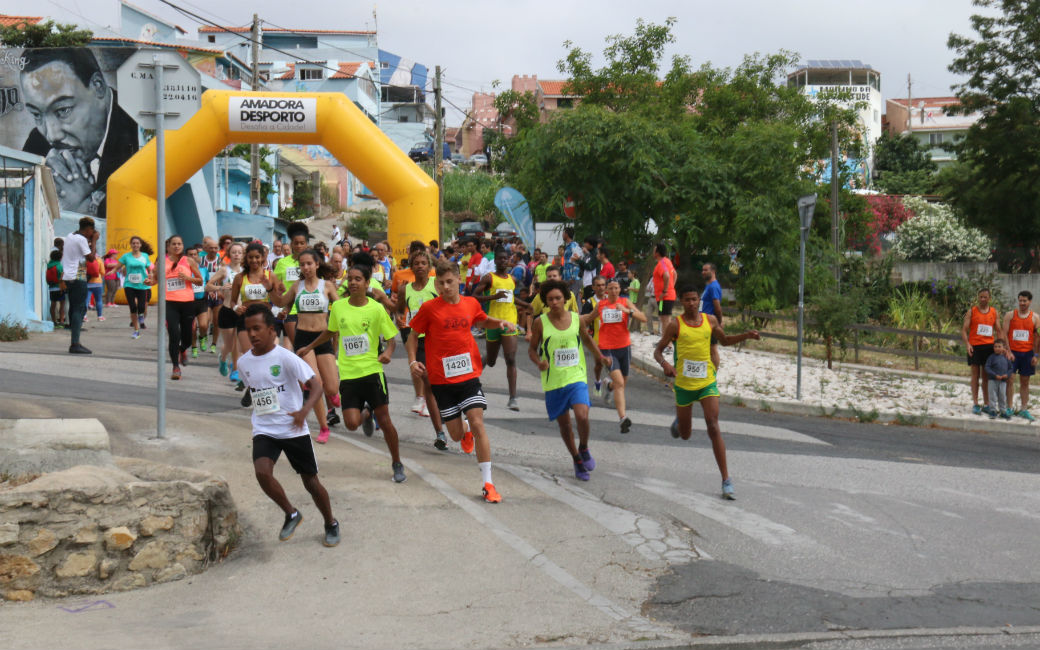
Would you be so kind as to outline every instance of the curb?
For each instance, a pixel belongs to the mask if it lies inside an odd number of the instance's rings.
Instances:
[[[1040,428],[1024,422],[1020,424],[998,420],[990,420],[984,416],[973,419],[944,416],[910,416],[893,412],[879,413],[872,423],[888,425],[908,426],[920,428],[936,428],[984,433],[1001,433],[1040,437]],[[749,408],[760,411],[802,416],[859,421],[859,415],[851,409],[843,408],[828,409],[822,406],[814,406],[794,402],[756,398],[746,399],[738,396],[722,395],[719,400],[724,404]],[[670,381],[656,362],[633,354],[631,361],[631,365],[651,376],[664,381]]]

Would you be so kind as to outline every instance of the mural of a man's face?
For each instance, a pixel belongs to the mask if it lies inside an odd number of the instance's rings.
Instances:
[[[34,119],[37,128],[53,148],[69,150],[83,160],[92,158],[100,146],[107,129],[109,95],[107,86],[101,74],[96,72],[86,86],[78,79],[69,65],[62,61],[54,61],[22,75],[22,85],[27,109]]]

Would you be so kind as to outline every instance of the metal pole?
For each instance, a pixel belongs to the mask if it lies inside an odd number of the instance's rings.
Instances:
[[[166,327],[166,274],[165,270],[166,256],[165,248],[166,224],[165,152],[163,86],[164,67],[159,61],[158,55],[153,55],[153,66],[156,82],[156,124],[157,188],[156,194],[157,204],[157,237],[158,241],[157,278],[158,323],[156,328],[158,341],[157,358],[157,438],[164,438],[166,425],[166,385],[165,381]]]
[[[441,68],[438,64],[435,69],[434,91],[435,97],[435,119],[434,164],[435,180],[438,187],[438,216],[437,241],[441,240],[443,236],[443,182],[442,157],[444,137],[443,130],[441,84]]]
[[[257,213],[262,199],[260,195],[260,165],[259,144],[250,144],[250,213]],[[251,35],[252,42],[251,47],[251,91],[260,91],[259,66],[259,52],[261,35],[260,28],[260,21],[258,14],[254,14]]]
[[[800,247],[800,268],[797,333],[797,373],[796,396],[797,400],[801,401],[802,397],[802,357],[804,313],[805,258],[807,228],[801,228]]]
[[[832,164],[831,195],[832,239],[835,255],[834,275],[836,283],[840,283],[840,274],[841,270],[840,259],[839,197],[840,187],[839,158],[838,131],[837,119],[832,122],[832,145],[831,160]]]

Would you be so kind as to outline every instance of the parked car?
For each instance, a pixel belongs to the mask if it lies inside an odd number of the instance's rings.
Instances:
[[[487,157],[483,154],[478,153],[473,155],[468,159],[468,163],[476,167],[482,167],[487,166],[488,162]]]
[[[460,153],[451,153],[451,161],[455,164],[460,165],[466,162],[466,159],[464,155]]]
[[[408,152],[409,157],[416,162],[424,162],[433,160],[434,156],[434,141],[424,141],[415,143]],[[447,143],[443,143],[442,159],[451,159],[450,145]]]
[[[501,238],[506,239],[516,237],[518,232],[507,222],[502,222],[495,227],[493,234],[495,238]]]
[[[460,240],[473,237],[480,239],[484,239],[486,236],[483,225],[478,222],[466,221],[468,222],[461,222],[455,236],[456,239]]]

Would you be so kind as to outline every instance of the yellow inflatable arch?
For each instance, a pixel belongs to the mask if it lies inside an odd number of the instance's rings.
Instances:
[[[406,255],[408,243],[417,239],[425,242],[438,238],[438,191],[435,182],[344,95],[339,93],[287,93],[224,91],[207,90],[203,95],[200,110],[178,130],[166,132],[166,191],[168,197],[228,144],[249,143],[322,145],[379,197],[388,209],[388,237],[396,260]],[[154,139],[110,176],[107,186],[107,247],[126,252],[131,236],[157,233],[157,178],[156,143]],[[162,251],[162,242],[158,242],[157,253]]]

